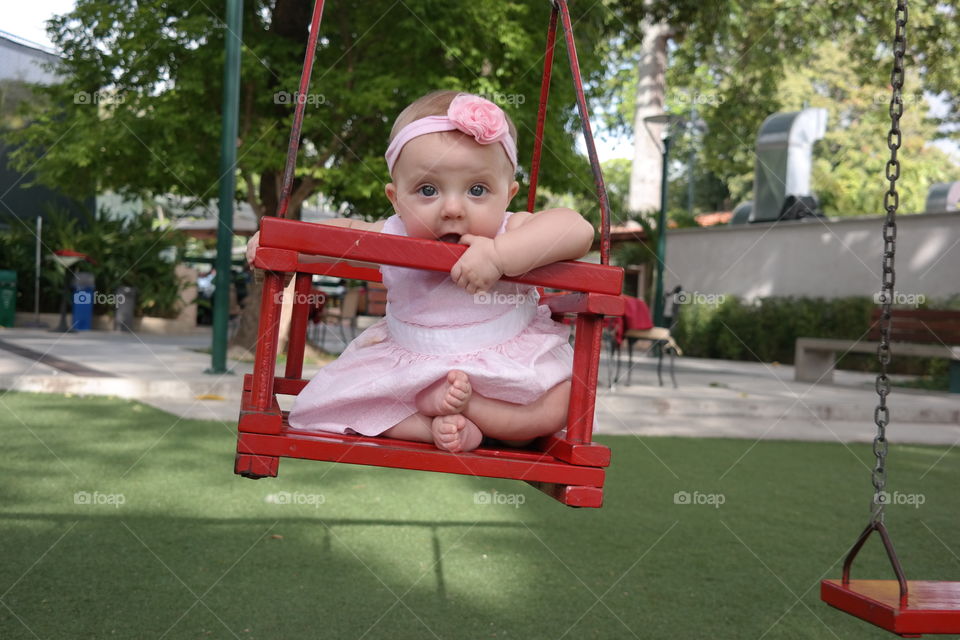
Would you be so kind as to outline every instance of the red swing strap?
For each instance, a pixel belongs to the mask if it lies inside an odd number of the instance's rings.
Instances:
[[[260,331],[254,358],[254,384],[251,398],[252,406],[261,412],[270,409],[273,401],[273,370],[276,362],[280,315],[279,308],[268,302],[281,298],[283,291],[283,275],[267,272],[264,277],[262,288],[262,300],[268,304],[261,304]],[[316,0],[314,6],[301,76],[295,103],[295,112],[289,140],[281,191],[281,195],[276,217],[285,218],[289,207],[306,103],[305,97],[308,91],[325,0]],[[304,342],[298,341],[290,346],[297,352],[288,354],[286,377],[301,377]],[[306,331],[306,311],[304,305],[298,305],[304,309],[295,309],[291,331]],[[309,289],[310,275],[297,275],[296,290],[299,294]]]
[[[607,195],[590,123],[567,0],[553,0],[549,25],[533,153],[527,211],[534,211],[542,146],[558,19],[562,23],[570,68],[585,142],[597,192],[601,217],[601,265],[609,265],[610,227]],[[566,437],[572,443],[591,443],[603,324],[602,315],[578,314],[576,322],[577,342],[585,347],[576,349],[574,354],[573,373]]]
[[[600,244],[601,264],[609,265],[610,233],[609,206],[605,186],[589,119],[589,115],[583,89],[582,78],[572,28],[569,10],[566,0],[553,0],[548,30],[537,122],[530,173],[530,186],[528,194],[527,211],[534,212],[542,148],[543,134],[552,70],[558,18],[562,21],[566,45],[586,147],[597,192],[601,217]]]
[[[316,0],[312,17],[310,30],[299,87],[295,102],[295,113],[288,146],[288,150],[283,178],[280,201],[276,215],[280,218],[286,217],[291,194],[306,102],[305,98],[307,94],[314,61],[316,46],[324,5],[324,0]]]

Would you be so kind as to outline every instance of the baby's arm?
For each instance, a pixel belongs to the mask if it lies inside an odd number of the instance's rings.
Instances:
[[[589,253],[594,237],[593,225],[577,212],[566,208],[555,208],[532,214],[525,212],[515,213],[508,222],[506,231],[493,240],[505,276],[521,275],[539,267],[559,261],[577,259]]]
[[[504,275],[511,276],[521,275],[539,267],[559,261],[580,258],[588,252],[593,241],[594,233],[592,225],[578,213],[570,209],[556,208],[533,214],[522,212],[515,213],[509,220],[505,232],[493,239],[469,234],[462,236],[460,242],[470,246],[451,271],[451,276],[454,281],[469,292],[485,291]]]
[[[354,219],[346,218],[336,218],[319,222],[318,224],[348,228],[360,230],[381,232],[385,223],[384,220],[372,223]],[[259,245],[259,230],[249,239],[246,249],[246,256],[248,263],[252,266],[256,250]],[[299,261],[304,263],[333,262],[334,259],[322,256],[316,256],[304,254],[298,256]],[[363,262],[347,261],[351,264],[366,266],[378,266]]]

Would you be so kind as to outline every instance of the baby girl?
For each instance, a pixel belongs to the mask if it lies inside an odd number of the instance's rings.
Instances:
[[[532,213],[505,211],[520,186],[514,179],[517,168],[516,127],[498,106],[478,96],[441,90],[418,99],[401,112],[392,129],[386,159],[392,180],[384,189],[396,214],[375,224],[347,218],[332,220],[324,224],[459,244],[468,246],[449,274],[383,265],[381,271],[388,298],[386,316],[352,341],[337,360],[323,368],[296,398],[288,420],[292,428],[387,437],[433,443],[440,449],[463,453],[477,447],[485,436],[518,445],[562,429],[566,422],[573,353],[568,341],[569,327],[553,321],[534,287],[500,281],[502,276],[517,276],[549,263],[582,257],[592,245],[593,227],[579,213],[563,207]],[[256,235],[247,247],[251,259],[258,240]]]

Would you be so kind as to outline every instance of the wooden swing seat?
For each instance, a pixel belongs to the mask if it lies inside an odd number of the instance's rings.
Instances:
[[[481,447],[468,453],[451,454],[427,443],[290,429],[276,395],[297,395],[309,381],[301,378],[312,274],[318,274],[380,282],[379,269],[349,264],[348,260],[448,272],[465,250],[465,246],[274,218],[264,218],[254,266],[265,270],[254,373],[244,378],[235,472],[248,478],[276,477],[280,457],[285,457],[523,480],[569,506],[601,507],[605,469],[611,460],[609,448],[591,442],[603,317],[623,314],[622,268],[571,261],[548,265],[524,275],[503,280],[573,292],[543,297],[555,317],[576,313],[576,336],[567,429],[539,439],[525,449]],[[295,274],[293,309],[285,375],[275,376],[280,311],[285,274]],[[337,262],[300,262],[299,254],[324,256]]]
[[[901,604],[898,580],[851,580],[845,585],[842,580],[822,580],[821,585],[821,599],[832,606],[886,630],[905,637],[919,637],[923,634],[960,634],[960,582],[940,581],[907,581],[909,590],[905,607]]]

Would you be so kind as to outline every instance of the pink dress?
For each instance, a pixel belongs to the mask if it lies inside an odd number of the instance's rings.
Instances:
[[[288,418],[291,428],[377,436],[415,412],[415,395],[456,368],[468,373],[474,394],[518,404],[530,404],[555,385],[571,378],[573,351],[568,341],[569,327],[551,320],[549,308],[540,305],[535,287],[500,281],[486,294],[471,294],[456,285],[447,273],[388,266],[380,267],[388,298],[386,316],[355,338],[337,360],[323,367],[296,398]],[[382,233],[406,236],[404,224],[396,214],[387,219]],[[497,235],[503,233],[511,212],[507,212]]]

